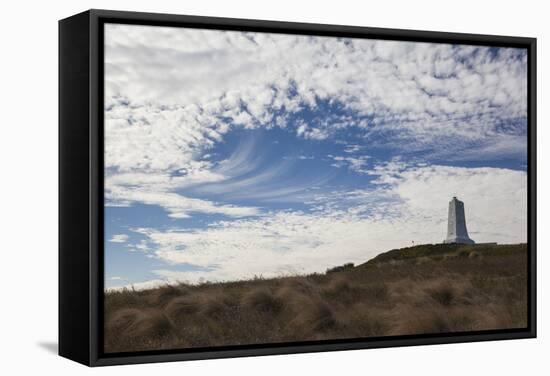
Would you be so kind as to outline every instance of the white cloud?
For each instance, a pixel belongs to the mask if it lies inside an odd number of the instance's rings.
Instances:
[[[330,156],[327,156],[335,162],[331,164],[334,167],[340,168],[345,167],[352,171],[357,173],[364,174],[368,173],[368,170],[366,168],[367,162],[370,157],[365,155],[361,156],[353,157],[328,155]]]
[[[129,236],[125,234],[116,234],[112,236],[112,237],[109,241],[109,242],[120,243],[124,243],[128,241],[129,240]]]
[[[140,169],[130,172],[108,173],[105,179],[105,192],[106,206],[127,206],[137,203],[162,206],[172,218],[187,218],[193,213],[221,214],[233,217],[240,217],[259,214],[260,209],[252,207],[242,207],[228,204],[218,203],[207,200],[188,197],[176,192],[180,189],[203,184],[220,182],[228,179],[227,173],[243,173],[243,164],[247,162],[241,157],[242,151],[238,151],[236,156],[231,157],[214,170],[210,170],[211,163],[203,161],[190,161],[184,166],[176,170],[177,175],[171,175],[169,171],[144,171]]]
[[[150,280],[142,282],[133,283],[127,284],[120,286],[115,286],[104,289],[107,291],[119,291],[125,289],[133,289],[138,291],[141,290],[152,289],[158,287],[164,286],[169,282],[165,279],[153,279],[155,280]]]
[[[106,146],[107,159],[123,169],[135,166],[165,168],[184,165],[198,151],[209,148],[227,132],[232,122],[247,128],[270,127],[276,124],[289,125],[283,118],[305,108],[316,109],[322,100],[357,115],[340,123],[337,119],[327,120],[326,114],[290,124],[300,137],[322,141],[337,129],[355,126],[368,128],[368,132],[398,132],[399,136],[391,141],[405,146],[409,140],[425,146],[458,137],[473,140],[488,139],[501,132],[498,127],[502,122],[526,117],[527,75],[526,54],[519,49],[478,47],[426,43],[333,38],[126,25],[106,25],[106,97],[108,138],[114,138]],[[367,124],[357,116],[373,117]],[[525,129],[525,123],[520,122],[519,129]]]
[[[344,152],[350,154],[355,153],[361,150],[363,148],[359,145],[358,145],[352,144],[354,145],[346,145],[344,149]]]
[[[141,239],[138,243],[134,244],[128,244],[127,247],[128,247],[130,251],[137,251],[142,252],[147,254],[150,250],[150,248],[147,240],[145,239]],[[140,229],[139,228],[137,229],[132,229],[132,231],[140,233]]]
[[[193,212],[216,213],[232,216],[257,215],[259,210],[184,196],[178,191],[192,185],[225,181],[252,167],[242,163],[253,161],[245,154],[237,155],[216,167],[202,158],[234,128],[286,127],[303,139],[322,141],[353,126],[363,132],[367,141],[373,139],[379,147],[388,146],[404,151],[448,150],[446,157],[460,155],[465,159],[498,153],[522,153],[519,137],[524,137],[525,128],[527,80],[526,55],[519,50],[423,43],[315,37],[146,26],[108,24],[105,33],[105,155],[107,204],[113,206],[130,205],[138,202],[163,206],[173,218],[187,217]],[[364,172],[365,159],[350,159],[346,162],[355,172]],[[325,106],[335,106],[342,114],[326,111]],[[504,131],[499,128],[504,121],[514,125]],[[344,150],[347,154],[357,151],[354,146]]]
[[[357,190],[320,197],[316,209],[311,212],[277,212],[257,218],[218,222],[205,229],[160,231],[153,229],[140,230],[156,247],[155,256],[171,264],[191,264],[210,269],[185,272],[175,272],[168,269],[156,272],[168,281],[231,280],[261,275],[266,277],[298,273],[323,272],[326,268],[348,262],[363,262],[381,252],[415,243],[439,243],[446,237],[447,204],[452,196],[457,196],[465,202],[468,227],[472,238],[478,242],[518,243],[526,241],[527,230],[526,176],[525,172],[495,168],[463,168],[443,166],[410,167],[395,160],[377,169],[379,188],[372,190]]]
[[[173,218],[187,218],[192,213],[221,214],[233,217],[237,217],[254,216],[260,214],[260,209],[253,207],[244,207],[217,203],[207,200],[186,197],[177,193],[155,190],[149,190],[140,187],[128,188],[118,186],[110,188],[106,195],[107,200],[111,200],[118,203],[125,203],[129,205],[133,203],[141,203],[151,205],[157,205],[162,207],[167,211],[169,216]]]
[[[318,140],[323,140],[327,138],[328,138],[329,134],[327,130],[324,130],[319,128],[315,128],[310,126],[305,123],[301,123],[297,128],[296,133],[299,136],[305,138],[303,139]]]
[[[430,218],[435,221],[438,217],[438,223],[446,224],[446,205],[442,208],[440,203],[448,201],[453,195],[465,202],[468,227],[471,237],[478,242],[487,242],[496,241],[504,243],[512,243],[525,242],[527,238],[527,174],[523,171],[495,168],[472,168],[441,166],[429,166],[409,168],[401,172],[393,185],[392,192],[402,199],[411,213],[420,218]]]

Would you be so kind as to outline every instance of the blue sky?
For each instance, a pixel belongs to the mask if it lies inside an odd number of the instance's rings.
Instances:
[[[515,49],[232,32],[126,25],[107,25],[105,52],[105,287],[133,286],[143,288],[182,280],[191,283],[318,272],[346,262],[363,262],[383,251],[412,244],[441,242],[444,238],[447,203],[453,195],[465,201],[468,227],[474,241],[526,242],[527,67],[525,50]]]

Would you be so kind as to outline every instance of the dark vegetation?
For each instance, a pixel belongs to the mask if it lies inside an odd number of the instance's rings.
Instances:
[[[483,330],[527,327],[527,245],[440,245],[423,245],[386,252],[361,265],[348,264],[330,269],[324,274],[220,283],[207,283],[195,286],[183,284],[140,291],[129,290],[105,292],[105,352],[118,352],[295,341]]]

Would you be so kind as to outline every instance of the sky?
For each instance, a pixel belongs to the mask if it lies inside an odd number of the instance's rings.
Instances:
[[[106,24],[105,29],[105,288],[134,286],[137,290],[175,282],[197,283],[312,273],[349,262],[362,263],[382,252],[415,244],[442,242],[445,238],[448,203],[454,195],[464,202],[469,236],[477,242],[519,243],[527,241],[527,55],[524,49],[276,34],[133,25]]]

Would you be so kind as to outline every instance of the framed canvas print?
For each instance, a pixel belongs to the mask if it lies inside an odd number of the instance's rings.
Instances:
[[[536,40],[531,38],[461,34],[94,10],[59,21],[60,188],[59,353],[87,366],[522,338],[535,337],[535,220]]]

